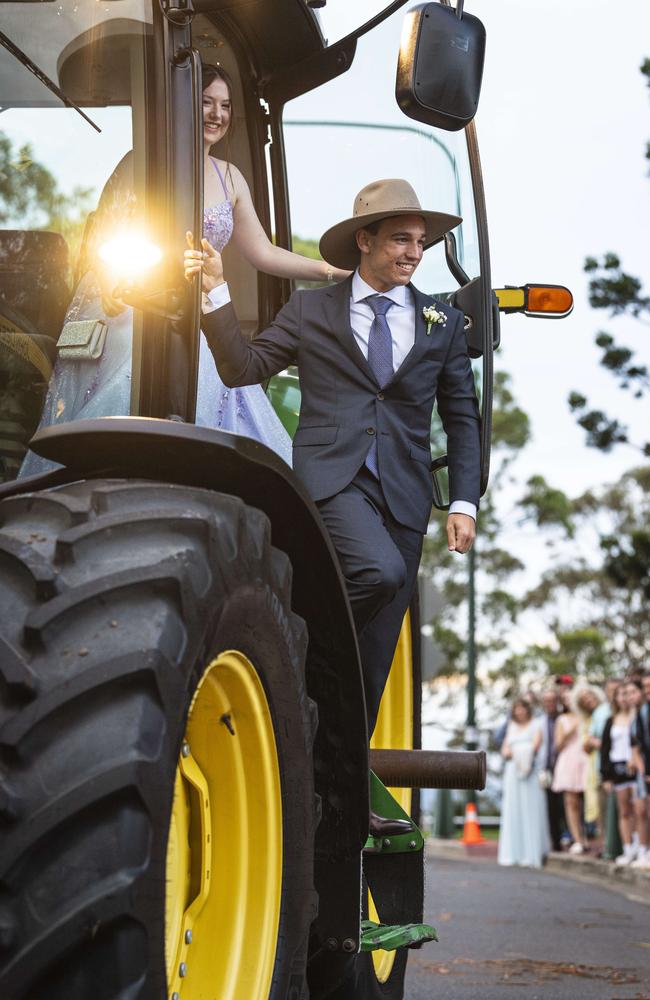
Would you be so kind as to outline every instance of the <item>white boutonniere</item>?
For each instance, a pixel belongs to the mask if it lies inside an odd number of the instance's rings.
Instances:
[[[438,311],[434,306],[427,306],[423,308],[423,316],[426,322],[426,335],[429,336],[431,332],[431,326],[434,324],[441,324],[445,327],[447,317],[445,313]]]

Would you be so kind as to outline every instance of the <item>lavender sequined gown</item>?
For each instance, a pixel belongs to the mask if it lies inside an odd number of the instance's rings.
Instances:
[[[79,284],[66,315],[66,321],[102,318],[109,324],[103,356],[97,361],[57,360],[46,398],[39,428],[78,419],[129,414],[131,389],[132,311],[129,307],[116,317],[106,317],[102,309],[99,290],[92,272],[88,272]],[[291,465],[291,441],[260,384],[229,390],[220,378],[205,336],[201,332],[196,417],[196,425],[221,429],[260,441],[278,453],[287,463]],[[232,235],[233,219],[231,202],[227,200],[204,212],[204,235],[217,250],[222,251]],[[56,467],[52,463],[28,451],[19,476],[32,475]]]

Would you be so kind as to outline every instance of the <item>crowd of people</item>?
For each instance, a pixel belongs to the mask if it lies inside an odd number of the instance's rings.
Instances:
[[[548,852],[566,850],[575,856],[590,851],[603,855],[608,813],[614,799],[622,850],[614,862],[650,871],[650,670],[637,670],[622,678],[608,678],[600,688],[576,683],[570,675],[560,675],[538,696],[530,691],[514,700],[508,719],[494,736],[504,760],[503,791],[498,858],[500,864],[541,867]]]

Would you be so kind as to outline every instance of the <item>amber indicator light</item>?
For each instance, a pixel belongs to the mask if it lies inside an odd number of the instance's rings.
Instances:
[[[564,315],[571,311],[573,304],[573,296],[568,289],[562,286],[546,286],[530,285],[526,288],[528,292],[526,312],[535,313],[549,313],[559,315]]]

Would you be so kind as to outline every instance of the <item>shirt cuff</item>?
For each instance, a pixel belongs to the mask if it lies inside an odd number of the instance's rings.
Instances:
[[[449,509],[448,513],[453,514],[457,513],[461,514],[465,514],[471,517],[476,521],[477,517],[477,509],[476,505],[470,502],[458,500],[451,503]]]
[[[210,292],[203,296],[202,309],[203,313],[211,312],[227,304],[231,301],[229,290],[227,282],[225,282],[213,288]]]

